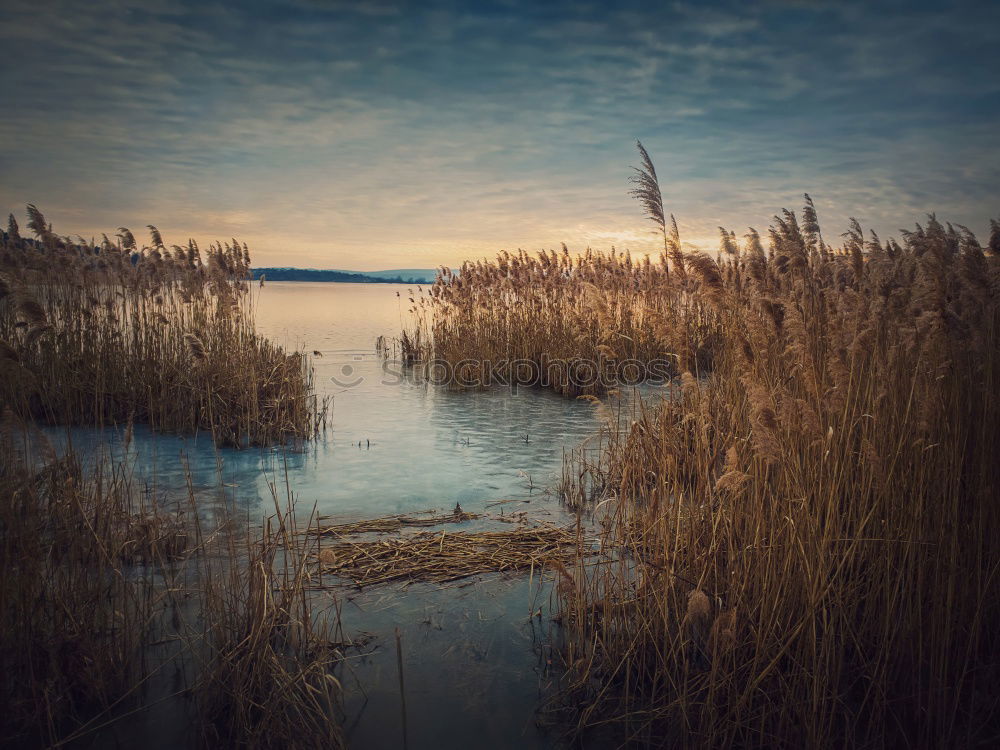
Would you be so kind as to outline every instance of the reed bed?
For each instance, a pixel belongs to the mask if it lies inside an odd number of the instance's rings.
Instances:
[[[322,430],[326,408],[314,398],[307,359],[278,348],[255,333],[247,249],[235,242],[210,246],[204,257],[194,242],[167,250],[156,228],[150,228],[152,247],[140,247],[128,229],[98,244],[56,236],[36,207],[29,206],[29,225],[37,239],[23,239],[12,217],[0,251],[0,560],[4,573],[0,580],[0,691],[5,709],[0,720],[0,744],[31,748],[106,742],[132,719],[165,705],[191,719],[182,732],[188,744],[258,747],[341,746],[337,643],[342,640],[335,614],[324,617],[315,596],[306,594],[303,573],[309,540],[287,533],[295,517],[291,496],[262,527],[236,528],[223,496],[218,526],[203,527],[211,512],[197,503],[193,492],[167,499],[136,485],[131,464],[100,453],[93,468],[83,469],[72,450],[58,456],[37,424],[118,425],[128,447],[135,422],[181,433],[209,432],[217,446],[295,445]]]
[[[323,605],[310,590],[307,562],[311,547],[297,530],[293,505],[281,506],[275,494],[275,515],[266,520],[263,527],[242,535],[228,536],[220,548],[220,554],[206,558],[201,576],[205,631],[197,649],[198,676],[193,691],[197,702],[202,743],[205,747],[296,748],[345,748],[342,729],[341,684],[335,673],[342,660],[344,644],[352,642],[340,630],[339,611],[331,601]]]
[[[577,557],[580,538],[575,528],[564,528],[546,525],[520,528],[508,531],[460,532],[423,532],[412,535],[372,541],[345,541],[320,548],[314,560],[319,571],[351,582],[359,588],[399,581],[445,583],[488,573],[520,572],[569,563]]]
[[[57,456],[42,433],[6,412],[0,431],[0,623],[0,744],[6,747],[57,747],[69,744],[103,744],[140,736],[127,726],[131,718],[170,705],[169,714],[185,716],[184,744],[208,747],[342,747],[339,681],[334,676],[344,640],[336,613],[307,593],[304,561],[311,546],[293,534],[294,507],[275,500],[275,515],[262,526],[241,529],[230,520],[207,526],[192,495],[168,501],[138,488],[129,465],[105,458],[86,470],[72,452]]]
[[[714,308],[693,292],[697,283],[672,272],[667,254],[655,262],[647,257],[635,262],[628,252],[587,250],[584,254],[572,254],[565,245],[560,252],[502,252],[495,261],[465,262],[457,275],[444,267],[426,295],[422,288],[412,300],[413,328],[404,332],[400,342],[406,362],[431,364],[447,371],[450,385],[461,388],[516,384],[538,385],[571,396],[600,395],[619,382],[637,382],[648,376],[666,376],[685,369],[705,373],[712,368],[713,348],[718,326]]]
[[[722,331],[707,378],[684,373],[665,400],[608,431],[603,452],[582,467],[585,483],[608,501],[610,523],[602,541],[605,563],[562,589],[567,614],[567,688],[582,727],[615,717],[636,740],[676,745],[731,746],[950,746],[986,742],[998,732],[1000,589],[997,585],[1000,475],[993,451],[998,435],[998,262],[985,254],[970,233],[931,222],[905,237],[904,245],[866,243],[852,230],[845,253],[822,250],[784,216],[769,258],[747,248],[705,273],[705,299],[715,306]]]
[[[1000,225],[995,221],[986,247],[967,228],[929,220],[887,243],[852,222],[836,249],[824,239],[811,199],[799,216],[787,210],[773,220],[767,246],[753,229],[742,240],[723,228],[719,256],[682,252],[674,225],[664,211],[654,168],[643,150],[637,192],[666,245],[659,263],[613,254],[502,255],[493,263],[468,264],[457,278],[443,273],[427,302],[414,304],[435,356],[488,359],[509,350],[531,357],[553,348],[561,357],[590,356],[600,345],[637,358],[675,351],[678,368],[662,398],[610,423],[599,450],[578,454],[563,482],[570,497],[597,499],[604,529],[597,563],[568,565],[559,587],[565,672],[556,706],[580,729],[615,726],[624,744],[715,747],[940,747],[992,745],[1000,735],[1000,466],[995,453],[1000,440]]]
[[[11,216],[0,250],[0,396],[20,416],[52,424],[122,425],[135,421],[160,430],[185,433],[209,432],[217,445],[242,447],[308,439],[322,429],[327,407],[313,395],[309,362],[302,353],[287,353],[255,332],[249,279],[250,259],[246,246],[234,241],[211,245],[204,254],[194,241],[168,248],[155,227],[150,227],[151,245],[141,246],[129,229],[121,228],[113,241],[89,242],[56,236],[37,208],[28,206],[29,225],[36,239],[22,238],[16,220]]]
[[[628,251],[587,249],[574,255],[564,243],[560,251],[500,253],[495,260],[466,261],[457,274],[443,266],[426,295],[422,287],[409,299],[412,324],[398,339],[405,362],[432,367],[432,376],[460,389],[523,384],[545,387],[570,396],[601,395],[617,385],[688,372],[710,372],[721,332],[717,309],[701,292],[704,283],[697,266],[708,269],[699,255],[695,264],[683,253],[675,220],[664,217],[661,204],[657,217],[664,248],[657,258],[646,256],[634,260]],[[749,243],[759,251],[760,238],[754,232]]]
[[[130,564],[134,561],[165,561],[185,552],[189,539],[177,530],[174,519],[131,495],[128,474],[115,469],[96,477],[86,476],[74,455],[56,456],[42,434],[19,425],[7,410],[0,433],[0,601],[0,701],[5,706],[0,722],[0,745],[23,747],[51,745],[124,703],[150,673],[149,643],[159,638],[163,610],[174,604],[151,566]]]

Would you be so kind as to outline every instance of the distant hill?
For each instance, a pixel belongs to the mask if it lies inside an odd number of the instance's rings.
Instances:
[[[343,272],[364,275],[373,278],[394,280],[401,279],[405,282],[412,283],[432,283],[437,274],[437,269],[393,269],[389,270],[364,272],[365,271],[345,271]]]
[[[437,272],[432,269],[401,269],[365,272],[359,271],[308,269],[292,268],[252,268],[253,279],[258,279],[263,275],[269,281],[313,281],[367,283],[402,283],[429,284],[433,282]]]

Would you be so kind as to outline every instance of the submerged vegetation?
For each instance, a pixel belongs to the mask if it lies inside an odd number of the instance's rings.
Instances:
[[[674,221],[664,211],[656,172],[644,149],[635,192],[662,234],[664,249],[658,261],[619,253],[503,253],[493,262],[467,263],[456,276],[444,271],[428,296],[414,302],[417,325],[403,340],[413,358],[438,358],[461,370],[514,359],[673,359],[676,369],[661,398],[634,406],[633,415],[610,424],[600,451],[579,454],[563,485],[571,497],[594,497],[603,527],[599,562],[580,561],[560,576],[565,670],[560,704],[582,728],[619,724],[630,741],[678,746],[881,746],[944,747],[992,742],[1000,733],[1000,466],[995,455],[1000,439],[1000,223],[984,248],[970,230],[930,219],[896,240],[882,241],[852,221],[839,248],[826,243],[809,196],[800,218],[788,210],[775,218],[765,240],[752,228],[742,241],[723,228],[719,256],[683,251]],[[585,394],[564,371],[542,384],[571,395]]]
[[[16,220],[11,215],[0,253],[0,367],[3,373],[0,397],[19,416],[53,424],[122,425],[132,422],[146,423],[157,430],[187,433],[207,430],[219,446],[265,445],[314,436],[322,426],[326,411],[313,394],[309,364],[301,353],[288,354],[255,332],[249,281],[250,261],[247,247],[236,242],[212,245],[203,256],[196,242],[167,248],[155,227],[150,227],[151,246],[141,246],[130,231],[121,227],[114,243],[105,236],[100,243],[58,237],[35,206],[28,206],[29,226],[37,239],[22,238]]]

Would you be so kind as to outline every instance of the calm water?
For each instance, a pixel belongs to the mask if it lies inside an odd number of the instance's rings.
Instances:
[[[377,336],[395,337],[406,314],[410,287],[389,285],[278,283],[265,285],[258,300],[258,329],[289,347],[323,352],[315,361],[318,393],[334,395],[331,433],[311,452],[291,459],[292,487],[301,503],[316,503],[320,513],[353,519],[432,509],[450,510],[459,502],[465,511],[482,512],[489,501],[519,497],[532,502],[505,506],[568,521],[554,498],[544,496],[537,487],[556,483],[565,449],[578,445],[598,428],[591,405],[536,391],[455,392],[402,379],[385,370],[373,351]],[[555,740],[535,728],[535,708],[546,681],[543,652],[549,639],[548,594],[524,578],[489,578],[466,587],[383,587],[349,597],[342,609],[345,632],[374,632],[379,648],[371,658],[354,660],[344,677],[352,747],[399,747],[402,740],[394,628],[402,632],[409,744],[410,748],[547,747]],[[541,606],[546,617],[532,619],[529,613]]]
[[[518,497],[531,502],[503,506],[561,523],[572,520],[542,488],[556,484],[564,451],[579,445],[599,428],[591,405],[540,391],[453,392],[386,372],[374,349],[377,336],[396,337],[408,309],[409,286],[284,282],[256,289],[258,330],[285,346],[323,353],[314,360],[318,394],[334,397],[328,434],[303,452],[212,450],[209,439],[156,436],[138,428],[132,446],[138,477],[161,497],[185,488],[187,469],[197,491],[210,497],[222,484],[252,516],[274,510],[268,482],[284,487],[285,473],[300,510],[349,520],[428,510],[449,511],[459,502],[465,511],[484,512],[488,502]],[[376,587],[367,591],[323,594],[340,599],[344,632],[374,634],[371,655],[351,655],[341,677],[345,687],[349,743],[356,748],[402,747],[401,712],[394,630],[402,633],[409,748],[552,747],[557,737],[536,728],[536,708],[549,680],[544,660],[551,633],[548,589],[523,577],[490,576],[466,586],[441,588],[430,585]],[[94,443],[93,433],[75,430],[71,438],[78,444]],[[163,726],[153,729],[166,747],[174,743]],[[529,616],[541,606],[542,618]]]

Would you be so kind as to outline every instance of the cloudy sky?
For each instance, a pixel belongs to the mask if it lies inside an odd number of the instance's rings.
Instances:
[[[251,244],[256,264],[364,269],[452,265],[505,248],[654,248],[655,240],[626,184],[638,137],[656,161],[668,210],[676,214],[685,242],[716,248],[717,227],[762,229],[781,207],[798,208],[803,191],[813,194],[828,238],[840,233],[850,215],[887,237],[932,211],[983,234],[1000,207],[1000,3],[813,0],[758,2],[558,2],[499,0],[492,2],[237,2],[142,0],[4,0],[1,10],[0,208],[23,216],[23,204],[37,202],[60,233],[85,235],[156,223],[169,243],[237,236]]]

